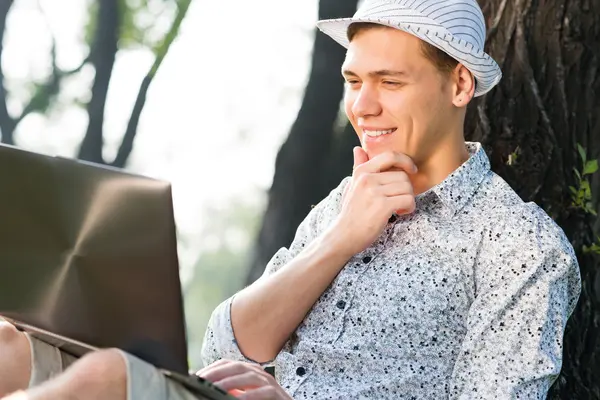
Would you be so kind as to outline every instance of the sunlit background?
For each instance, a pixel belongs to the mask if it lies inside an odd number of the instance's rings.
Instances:
[[[214,1],[194,0],[179,33],[151,86],[128,167],[128,171],[168,180],[173,183],[174,203],[179,239],[179,252],[190,340],[190,359],[192,367],[200,367],[200,346],[210,311],[221,301],[241,287],[244,279],[244,258],[251,245],[265,205],[266,193],[272,180],[275,155],[297,114],[309,70],[318,1],[244,0]],[[50,72],[52,36],[56,41],[58,67],[65,70],[75,69],[87,55],[86,28],[89,18],[90,0],[15,0],[7,21],[3,62],[10,114],[18,115],[31,95],[32,82],[42,82]],[[87,127],[87,114],[81,104],[89,99],[94,71],[85,66],[80,72],[65,80],[58,99],[45,115],[29,114],[15,131],[15,139],[20,147],[43,153],[74,157]],[[154,56],[148,47],[133,43],[118,53],[108,95],[104,122],[105,158],[112,159],[123,136],[141,81],[154,61]],[[137,16],[136,24],[147,26],[149,36],[161,37],[173,21],[173,8],[161,0],[150,1],[148,9]]]

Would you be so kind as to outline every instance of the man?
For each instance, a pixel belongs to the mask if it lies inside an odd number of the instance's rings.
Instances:
[[[346,83],[345,110],[362,143],[355,151],[354,173],[313,210],[299,228],[290,249],[282,249],[273,257],[261,279],[215,309],[205,340],[204,357],[208,364],[220,359],[274,364],[278,382],[293,399],[436,399],[516,399],[543,398],[561,369],[562,341],[565,325],[581,291],[578,265],[571,246],[560,229],[538,206],[524,203],[501,178],[490,171],[487,157],[479,144],[464,142],[465,107],[475,96],[486,94],[502,77],[496,63],[482,51],[486,33],[482,14],[475,0],[368,0],[353,18],[320,22],[320,28],[349,49],[342,70]],[[203,374],[210,379],[221,379],[227,362]]]
[[[202,354],[208,367],[198,373],[227,390],[241,389],[243,399],[427,399],[445,397],[456,399],[484,399],[543,398],[561,369],[563,332],[580,292],[580,277],[574,251],[561,230],[539,207],[522,201],[503,180],[489,170],[489,162],[480,144],[463,142],[465,108],[472,98],[486,93],[499,82],[501,74],[495,62],[482,51],[485,38],[484,18],[475,0],[367,1],[353,18],[319,22],[319,28],[349,49],[342,71],[346,81],[345,105],[347,114],[362,142],[354,151],[354,173],[312,210],[300,227],[291,246],[276,253],[260,279],[217,307],[210,321]],[[190,399],[190,394],[143,362],[119,351],[109,350],[85,356],[57,377],[10,398],[163,399]],[[0,327],[0,392],[21,389],[65,368],[56,349],[16,333],[13,327]],[[263,371],[260,365],[274,364],[277,381]]]

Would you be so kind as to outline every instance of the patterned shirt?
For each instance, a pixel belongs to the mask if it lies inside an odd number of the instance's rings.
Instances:
[[[578,264],[572,247],[563,232],[545,212],[534,204],[523,202],[504,180],[490,170],[489,160],[479,143],[466,143],[471,157],[443,182],[417,197],[416,211],[409,215],[392,217],[375,244],[352,257],[315,304],[274,361],[278,383],[295,399],[542,399],[561,370],[563,335],[566,323],[578,300],[581,284]],[[292,260],[312,240],[325,230],[340,212],[343,191],[351,178],[345,178],[337,189],[314,208],[299,227],[292,245],[277,252],[267,266],[265,274],[271,274]],[[231,327],[229,298],[213,312],[203,345],[203,360],[207,365],[221,358],[249,361],[240,353]]]

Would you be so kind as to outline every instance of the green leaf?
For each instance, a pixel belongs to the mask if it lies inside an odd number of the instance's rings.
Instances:
[[[589,174],[593,174],[598,171],[598,160],[594,159],[596,160],[591,160],[587,162],[586,162],[583,173],[584,176]]]
[[[591,190],[589,181],[585,180],[584,179],[581,183],[580,188],[581,191],[587,196],[588,193],[591,193]]]
[[[573,170],[579,181],[581,180],[581,175],[579,171],[575,168],[573,168]]]
[[[577,191],[573,186],[569,186],[569,190],[575,195],[577,195]]]
[[[587,161],[586,150],[579,144],[577,144],[577,148],[584,165]]]

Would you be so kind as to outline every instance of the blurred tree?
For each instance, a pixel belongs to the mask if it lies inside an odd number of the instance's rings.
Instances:
[[[313,57],[311,70],[301,107],[287,139],[277,155],[275,175],[269,194],[268,205],[258,237],[258,241],[249,269],[249,282],[253,281],[261,275],[267,262],[280,247],[290,243],[297,227],[313,205],[319,202],[324,196],[327,190],[323,177],[327,168],[333,166],[337,172],[343,167],[328,162],[339,136],[336,129],[343,89],[343,82],[340,72],[340,68],[345,56],[344,48],[323,35],[316,34],[314,42]],[[341,1],[337,0],[320,0],[318,13],[319,19],[343,17],[355,13],[358,0]]]
[[[91,97],[85,106],[89,117],[87,129],[78,153],[78,158],[89,161],[120,167],[124,167],[132,150],[140,117],[144,107],[148,90],[170,47],[177,35],[192,0],[96,0],[90,2],[89,19],[86,28],[86,37],[89,47],[89,54],[79,67],[71,71],[63,71],[56,65],[56,43],[52,41],[51,57],[52,61],[51,72],[47,80],[40,84],[36,84],[32,96],[20,115],[13,116],[8,112],[7,103],[8,94],[4,82],[4,74],[0,66],[0,120],[1,142],[9,144],[15,144],[14,132],[19,123],[28,115],[35,112],[42,113],[46,112],[60,91],[63,78],[75,74],[88,64],[94,68],[95,75],[91,91]],[[103,123],[107,95],[117,53],[121,49],[140,46],[150,49],[156,57],[153,64],[142,81],[121,143],[115,159],[109,162],[103,158]],[[7,17],[15,0],[3,0],[0,4],[0,65],[2,61],[2,46]],[[159,16],[166,13],[172,15],[172,22],[165,32],[157,31],[153,23]]]
[[[489,28],[486,46],[503,70],[504,78],[499,86],[489,94],[475,100],[469,107],[466,124],[466,139],[482,142],[491,160],[493,170],[506,179],[525,201],[535,201],[549,213],[565,231],[577,252],[583,280],[583,290],[579,304],[567,327],[563,371],[552,390],[551,398],[600,399],[600,239],[597,235],[600,223],[596,216],[599,206],[600,181],[596,159],[600,151],[600,77],[598,72],[600,56],[600,0],[552,0],[541,2],[526,0],[480,0]],[[356,142],[352,128],[338,129],[339,102],[342,96],[342,84],[339,71],[344,55],[343,48],[319,33],[315,39],[312,70],[302,107],[286,141],[279,152],[268,204],[250,267],[247,284],[259,277],[269,259],[280,247],[289,245],[299,223],[316,203],[346,175],[351,174],[352,158],[351,148]],[[352,15],[357,1],[320,0],[319,18]]]

